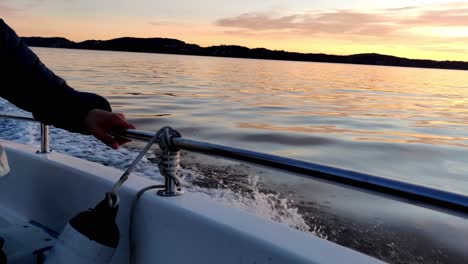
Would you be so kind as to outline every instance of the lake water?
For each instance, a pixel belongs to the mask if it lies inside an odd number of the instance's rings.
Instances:
[[[453,191],[468,192],[468,74],[464,71],[440,70],[261,60],[95,51],[36,49],[42,60],[78,90],[97,92],[108,98],[116,111],[122,112],[141,129],[153,131],[164,125],[170,125],[178,129],[187,137],[277,154],[393,178],[397,178],[438,187]]]
[[[154,131],[167,124],[179,130],[184,137],[285,156],[440,188],[446,190],[468,194],[468,74],[464,71],[299,62],[205,57],[138,53],[34,48],[34,50],[47,65],[77,90],[99,93],[109,99],[115,111],[122,112],[141,130]],[[382,237],[375,249],[365,246],[366,240],[356,244],[356,239],[345,242],[346,228],[354,230],[354,234],[370,224],[364,217],[373,219],[392,230],[403,220],[428,226],[432,228],[443,225],[457,234],[456,228],[466,224],[458,219],[436,216],[426,211],[391,201],[383,201],[347,190],[276,172],[219,162],[219,167],[202,157],[187,155],[184,165],[188,176],[198,172],[198,178],[186,181],[197,191],[205,191],[212,196],[220,197],[275,221],[282,222],[302,230],[314,231],[318,235],[362,251],[388,261],[429,262],[460,260],[459,252],[440,247],[440,237],[434,231],[432,247],[437,247],[434,254],[406,252],[404,243],[414,244],[409,237],[389,235],[382,228],[376,231]],[[89,157],[92,151],[78,147],[55,146],[67,153],[116,167],[123,166],[103,157]],[[358,224],[352,228],[327,216],[338,212]],[[109,150],[101,147],[103,156],[122,157]],[[56,136],[73,145],[73,140],[56,131]],[[231,175],[250,175],[246,180],[233,180]],[[411,220],[405,218],[410,211],[421,218]],[[382,210],[383,203],[399,210]],[[11,139],[25,139],[6,133],[4,137]],[[135,143],[122,151],[134,152]],[[344,228],[330,228],[331,222]],[[376,210],[383,216],[375,220]],[[363,202],[371,210],[362,210]]]

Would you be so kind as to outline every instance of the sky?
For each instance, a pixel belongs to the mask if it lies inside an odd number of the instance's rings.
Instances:
[[[109,39],[126,36],[139,37],[165,37],[178,39],[203,46],[229,44],[310,53],[322,53],[343,55],[362,53],[378,53],[413,58],[444,60],[459,60],[468,61],[468,1],[432,0],[405,1],[401,0],[235,0],[228,1],[216,0],[173,0],[169,1],[151,0],[0,0],[0,17],[21,36],[62,36],[74,41],[81,41],[89,39]]]

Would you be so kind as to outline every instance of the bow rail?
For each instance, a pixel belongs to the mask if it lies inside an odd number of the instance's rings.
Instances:
[[[466,215],[468,212],[468,196],[460,193],[451,192],[413,183],[397,180],[314,163],[275,155],[203,142],[179,137],[177,138],[172,138],[172,144],[182,150],[190,151],[208,155],[240,161],[297,174],[305,177],[345,186],[349,186],[374,193],[383,194],[388,197],[393,199],[426,207],[452,211]],[[113,136],[118,136],[124,138],[148,142],[156,133],[144,131],[129,129],[124,131],[112,133]],[[49,152],[48,126],[41,123],[41,149],[37,153],[45,153]],[[7,113],[0,113],[0,118],[9,118],[23,121],[40,122],[31,117],[6,114]]]

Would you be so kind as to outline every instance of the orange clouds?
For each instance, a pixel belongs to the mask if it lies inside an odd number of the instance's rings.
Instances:
[[[281,32],[305,34],[344,34],[359,35],[380,36],[417,27],[468,27],[468,4],[464,4],[462,9],[459,4],[447,4],[430,7],[408,7],[392,9],[386,9],[370,11],[348,10],[337,10],[311,11],[303,13],[276,17],[266,13],[248,13],[233,17],[216,20],[216,25],[222,27],[226,27],[243,31],[251,31],[250,33],[255,31],[266,32]]]
[[[392,17],[386,14],[381,14],[363,13],[355,11],[340,10],[335,11],[313,12],[303,14],[291,15],[280,17],[273,17],[267,14],[257,13],[243,14],[236,17],[217,20],[215,25],[246,30],[267,31],[280,31],[292,33],[306,34],[315,33],[338,34],[350,34],[373,35],[377,32],[382,33],[390,32],[398,28],[393,22]]]
[[[326,52],[331,53],[335,50],[342,54],[346,54],[362,52],[378,52],[414,58],[424,58],[456,60],[468,60],[468,50],[465,45],[468,38],[468,3],[448,3],[439,5],[425,6],[411,6],[399,8],[370,10],[314,10],[303,12],[289,13],[281,16],[264,13],[247,13],[217,20],[214,25],[224,29],[225,34],[253,38],[258,37],[269,39],[269,43],[280,39],[293,39],[301,43],[300,51],[307,52]]]

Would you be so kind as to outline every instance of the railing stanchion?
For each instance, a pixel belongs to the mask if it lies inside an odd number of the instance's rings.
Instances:
[[[40,150],[37,151],[38,154],[50,153],[49,142],[49,126],[45,124],[41,123],[41,143]]]

